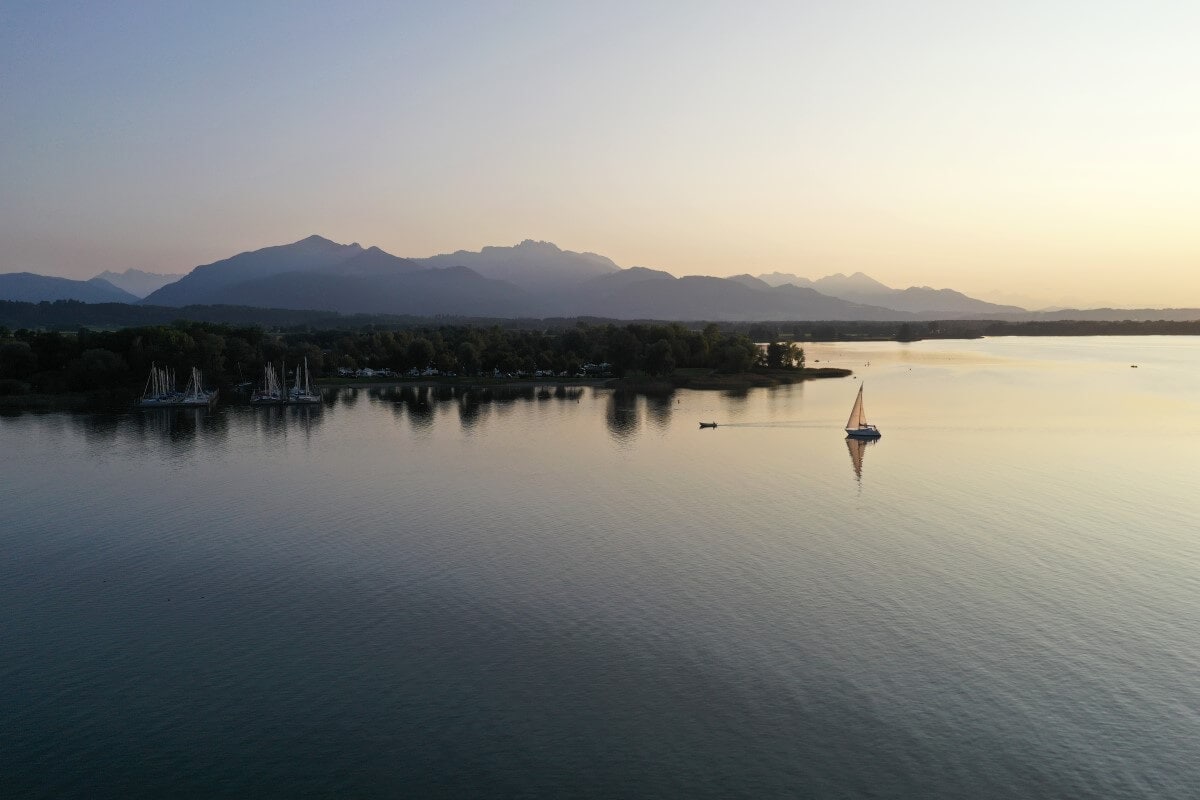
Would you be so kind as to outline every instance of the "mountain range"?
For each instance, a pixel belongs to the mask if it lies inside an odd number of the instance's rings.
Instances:
[[[124,273],[106,272],[86,282],[19,273],[0,276],[0,299],[29,301],[71,299],[87,302],[138,302],[153,306],[226,305],[349,313],[502,317],[554,317],[592,316],[616,319],[712,320],[916,320],[970,318],[1025,318],[1033,315],[1018,307],[985,302],[952,290],[927,287],[891,288],[860,272],[850,275],[836,274],[813,280],[785,272],[724,278],[676,275],[644,267],[622,268],[604,255],[566,251],[549,242],[526,240],[512,247],[488,247],[421,258],[401,258],[375,247],[339,243],[314,235],[293,243],[250,251],[197,267],[180,277],[128,270]]]
[[[833,319],[884,320],[915,317],[911,312],[833,297],[808,287],[699,276],[676,277],[663,271],[637,267],[623,270],[605,256],[562,250],[552,243],[527,240],[511,247],[486,247],[478,252],[463,251],[419,259],[403,259],[373,247],[339,244],[315,235],[294,243],[248,252],[195,268],[187,276],[148,295],[142,303],[169,306],[220,304],[357,313],[438,314],[504,317],[593,316],[621,319],[712,319],[716,320]],[[999,312],[1004,307],[985,305]]]
[[[885,307],[920,315],[934,312],[954,316],[982,314],[1020,314],[1026,310],[1016,306],[995,304],[975,299],[951,289],[935,289],[926,286],[906,288],[902,290],[891,288],[861,272],[857,272],[849,276],[839,273],[812,281],[795,275],[775,272],[757,277],[770,286],[787,285],[808,286],[822,293],[854,302]]]
[[[179,274],[168,274],[152,273],[130,268],[120,273],[109,271],[105,271],[96,276],[94,280],[98,279],[106,281],[116,287],[134,295],[138,298],[142,298],[161,287],[178,280],[183,276]]]
[[[148,295],[142,302],[155,305],[227,304],[354,313],[439,314],[504,317],[593,316],[621,319],[708,319],[719,320],[820,319],[888,320],[944,317],[950,314],[1004,313],[1021,309],[987,303],[947,290],[895,290],[870,280],[848,279],[849,296],[837,296],[835,276],[816,282],[797,277],[781,282],[747,276],[724,278],[676,275],[643,267],[623,269],[606,256],[563,250],[549,242],[526,240],[512,247],[486,247],[477,252],[461,251],[424,258],[401,258],[374,247],[337,243],[316,235],[296,242],[245,253],[196,268],[183,278]]]

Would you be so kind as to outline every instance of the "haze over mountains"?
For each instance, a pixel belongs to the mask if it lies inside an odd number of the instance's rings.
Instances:
[[[105,273],[87,282],[24,274],[0,275],[0,300],[78,299],[87,302],[138,302],[154,306],[227,305],[350,313],[508,317],[592,316],[619,319],[710,320],[906,320],[1035,316],[1021,308],[985,302],[952,290],[926,287],[891,288],[862,273],[830,275],[816,280],[781,272],[725,278],[676,275],[639,266],[623,269],[603,255],[566,251],[549,242],[527,240],[510,247],[485,247],[480,252],[462,251],[423,258],[401,258],[375,247],[339,243],[314,235],[293,243],[263,248],[197,267],[183,277],[140,272]],[[160,283],[139,301],[136,293]]]
[[[769,275],[759,275],[760,279],[769,285],[776,286],[788,284],[811,287],[821,293],[864,304],[877,305],[917,314],[935,311],[951,315],[1020,313],[1026,310],[1016,306],[995,304],[972,298],[950,289],[934,289],[930,287],[911,287],[901,290],[890,288],[859,271],[849,276],[839,273],[813,281],[794,275],[776,272]]]
[[[152,273],[130,268],[120,273],[109,271],[102,272],[93,279],[104,280],[122,290],[141,298],[162,287],[183,277],[181,274],[168,274]]]

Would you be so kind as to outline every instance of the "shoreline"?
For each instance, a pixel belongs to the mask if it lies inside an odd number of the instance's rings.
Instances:
[[[638,392],[655,392],[688,389],[703,391],[715,391],[733,389],[765,388],[821,379],[850,377],[853,370],[830,367],[797,369],[766,369],[743,373],[723,374],[708,370],[684,370],[665,376],[629,376],[620,378],[587,379],[571,378],[489,379],[423,377],[419,378],[399,378],[382,381],[375,379],[318,379],[317,386],[323,388],[387,388],[401,386],[460,386],[466,388],[518,388],[544,386],[585,387]]]
[[[391,388],[405,386],[452,386],[467,389],[515,389],[545,387],[580,387],[646,394],[665,394],[681,389],[700,391],[737,391],[786,385],[812,380],[848,377],[853,374],[852,370],[827,367],[798,369],[767,369],[746,373],[724,374],[704,370],[679,372],[671,375],[655,377],[646,376],[594,379],[566,378],[497,379],[445,378],[400,378],[383,381],[376,380],[317,379],[317,388]],[[106,399],[81,393],[45,394],[44,393],[0,395],[0,411],[115,411],[128,410],[125,404],[109,405]],[[238,402],[219,402],[216,407],[244,405]],[[174,410],[167,407],[158,410]]]

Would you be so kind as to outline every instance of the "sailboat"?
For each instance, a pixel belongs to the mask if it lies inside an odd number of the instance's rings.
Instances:
[[[847,435],[854,438],[871,439],[879,438],[881,434],[877,427],[867,422],[863,402],[863,388],[861,384],[845,428]]]
[[[250,403],[255,406],[272,405],[281,405],[286,403],[285,395],[280,385],[280,380],[272,365],[269,361],[264,368],[262,385],[252,393]]]
[[[174,371],[165,366],[160,367],[152,363],[151,370],[142,396],[137,404],[139,407],[146,408],[173,407],[179,404],[182,395],[175,389],[176,385]]]
[[[320,393],[312,389],[310,372],[308,367],[307,358],[304,358],[302,370],[298,365],[296,372],[295,385],[289,390],[287,402],[291,404],[308,405],[318,405],[322,402]]]
[[[209,407],[216,403],[218,389],[203,389],[202,372],[193,366],[189,381],[183,395],[177,404],[187,407]]]

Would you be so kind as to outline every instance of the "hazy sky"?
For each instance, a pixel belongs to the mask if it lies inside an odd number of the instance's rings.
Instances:
[[[1200,2],[663,2],[299,3],[237,2],[51,3],[0,1],[0,272],[24,270],[78,277],[129,267],[174,273],[245,250],[319,234],[413,257],[535,238],[682,275],[782,271],[813,277],[861,270],[890,285],[950,286],[986,298],[1043,304],[1200,305]]]

